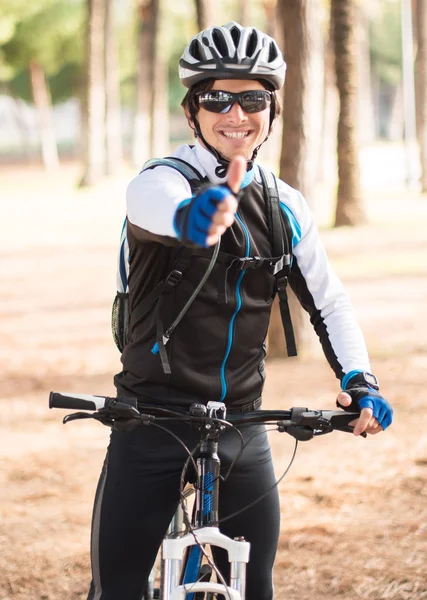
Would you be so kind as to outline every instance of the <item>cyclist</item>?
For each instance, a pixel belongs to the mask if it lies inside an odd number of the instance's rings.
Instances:
[[[232,23],[206,29],[192,39],[180,59],[180,79],[188,89],[182,105],[196,139],[194,146],[182,145],[172,155],[192,165],[204,178],[205,185],[194,195],[186,177],[168,165],[144,171],[130,182],[127,193],[127,220],[130,268],[129,281],[131,316],[130,340],[122,354],[123,370],[114,378],[118,393],[169,405],[215,400],[224,402],[229,410],[250,411],[260,407],[264,376],[264,346],[276,280],[270,268],[239,269],[234,257],[272,257],[271,238],[265,214],[266,196],[256,161],[257,152],[267,138],[280,109],[277,94],[284,82],[286,65],[276,41],[255,28]],[[159,546],[179,500],[179,478],[187,454],[172,436],[160,429],[142,426],[131,432],[113,431],[96,495],[92,527],[92,581],[89,600],[140,600]],[[292,264],[288,281],[309,314],[330,365],[341,383],[340,406],[361,411],[354,432],[378,433],[390,424],[393,411],[379,392],[376,378],[371,374],[367,350],[348,298],[328,262],[312,216],[301,194],[277,179],[280,207],[292,227]],[[243,536],[252,544],[247,576],[247,600],[271,600],[273,596],[272,571],[279,536],[279,495],[276,489],[255,506],[220,526],[229,537]],[[275,484],[269,445],[262,425],[244,427],[245,440],[257,433],[227,480],[221,482],[219,514],[224,517],[244,507]],[[162,344],[161,326],[168,326],[195,289],[207,267],[213,246],[220,240],[221,257],[173,335],[160,360],[154,343]],[[173,290],[147,309],[140,310],[160,281],[165,280],[179,260],[181,246],[195,249],[190,263],[181,269],[182,277]],[[221,464],[229,465],[239,449],[239,438],[227,430],[220,441]],[[169,428],[193,449],[199,433],[177,423]],[[227,575],[227,563],[221,551],[214,556],[221,571]]]

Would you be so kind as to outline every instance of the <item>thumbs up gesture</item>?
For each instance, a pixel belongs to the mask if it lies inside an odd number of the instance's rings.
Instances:
[[[184,244],[192,244],[204,247],[215,245],[219,240],[222,234],[233,224],[238,204],[235,194],[239,192],[246,170],[246,159],[240,156],[234,158],[230,163],[227,176],[227,185],[214,185],[204,188],[193,198],[182,207],[177,209],[174,219],[175,228],[178,234],[178,239]]]
[[[235,214],[237,210],[238,204],[235,196],[231,194],[227,194],[217,205],[217,210],[213,215],[211,225],[208,231],[208,236],[206,241],[206,245],[211,246],[216,244],[226,229],[232,225],[235,219]],[[231,160],[227,175],[227,184],[231,191],[236,195],[239,191],[246,172],[246,159],[239,155]]]

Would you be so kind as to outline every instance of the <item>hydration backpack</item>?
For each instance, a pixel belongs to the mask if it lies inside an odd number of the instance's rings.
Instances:
[[[276,177],[258,165],[266,198],[267,218],[274,258],[268,259],[257,257],[238,258],[240,269],[259,268],[263,262],[267,260],[276,279],[276,291],[279,296],[280,311],[285,334],[288,357],[297,355],[286,290],[291,262],[292,244],[292,231],[288,218],[280,207]],[[117,270],[117,290],[112,309],[112,334],[117,347],[121,353],[128,342],[131,320],[135,321],[135,315],[130,315],[128,282],[129,268],[129,252],[127,236],[127,219],[125,219],[121,234]],[[156,302],[160,302],[163,295],[178,284],[193,255],[205,255],[213,250],[202,248],[189,248],[181,246],[179,256],[172,272],[153,289],[138,309],[138,320]],[[206,182],[202,175],[187,162],[175,157],[148,160],[141,172],[161,166],[165,166],[175,169],[185,177],[189,183],[193,194]],[[154,352],[159,352],[165,372],[170,372],[165,346],[171,334],[187,310],[210,273],[217,257],[221,252],[217,250],[213,252],[211,263],[204,277],[178,317],[165,333],[162,328],[162,323],[158,324],[158,334]]]

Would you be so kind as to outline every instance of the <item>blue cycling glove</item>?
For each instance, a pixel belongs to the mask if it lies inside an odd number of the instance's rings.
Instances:
[[[207,247],[207,242],[208,232],[211,225],[213,216],[217,210],[218,205],[226,197],[233,193],[227,186],[221,185],[219,186],[210,186],[203,189],[195,196],[179,205],[174,217],[174,225],[179,241],[186,243],[191,243],[198,246]]]
[[[367,384],[362,373],[352,376],[343,391],[349,394],[352,400],[351,404],[346,407],[342,406],[337,400],[337,406],[349,412],[359,412],[364,408],[369,408],[373,410],[373,415],[384,430],[392,423],[393,411],[391,407],[385,398],[381,396],[377,390]]]

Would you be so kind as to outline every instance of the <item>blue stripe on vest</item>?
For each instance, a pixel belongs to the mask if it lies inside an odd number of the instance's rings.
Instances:
[[[230,320],[228,331],[228,340],[226,352],[221,367],[221,377],[222,393],[219,401],[224,401],[227,393],[227,384],[225,374],[226,365],[230,354],[233,342],[233,335],[235,319],[242,306],[242,297],[240,292],[242,280],[246,273],[246,271],[242,271],[238,279],[236,286],[236,292],[237,304],[236,309]],[[241,225],[245,234],[246,244],[246,256],[250,256],[250,251],[251,247],[250,242],[249,233],[245,225],[237,213],[236,214],[236,218]]]
[[[292,249],[301,241],[302,237],[302,233],[301,228],[296,218],[290,208],[284,203],[280,202],[280,206],[288,220],[290,224],[292,232]]]

